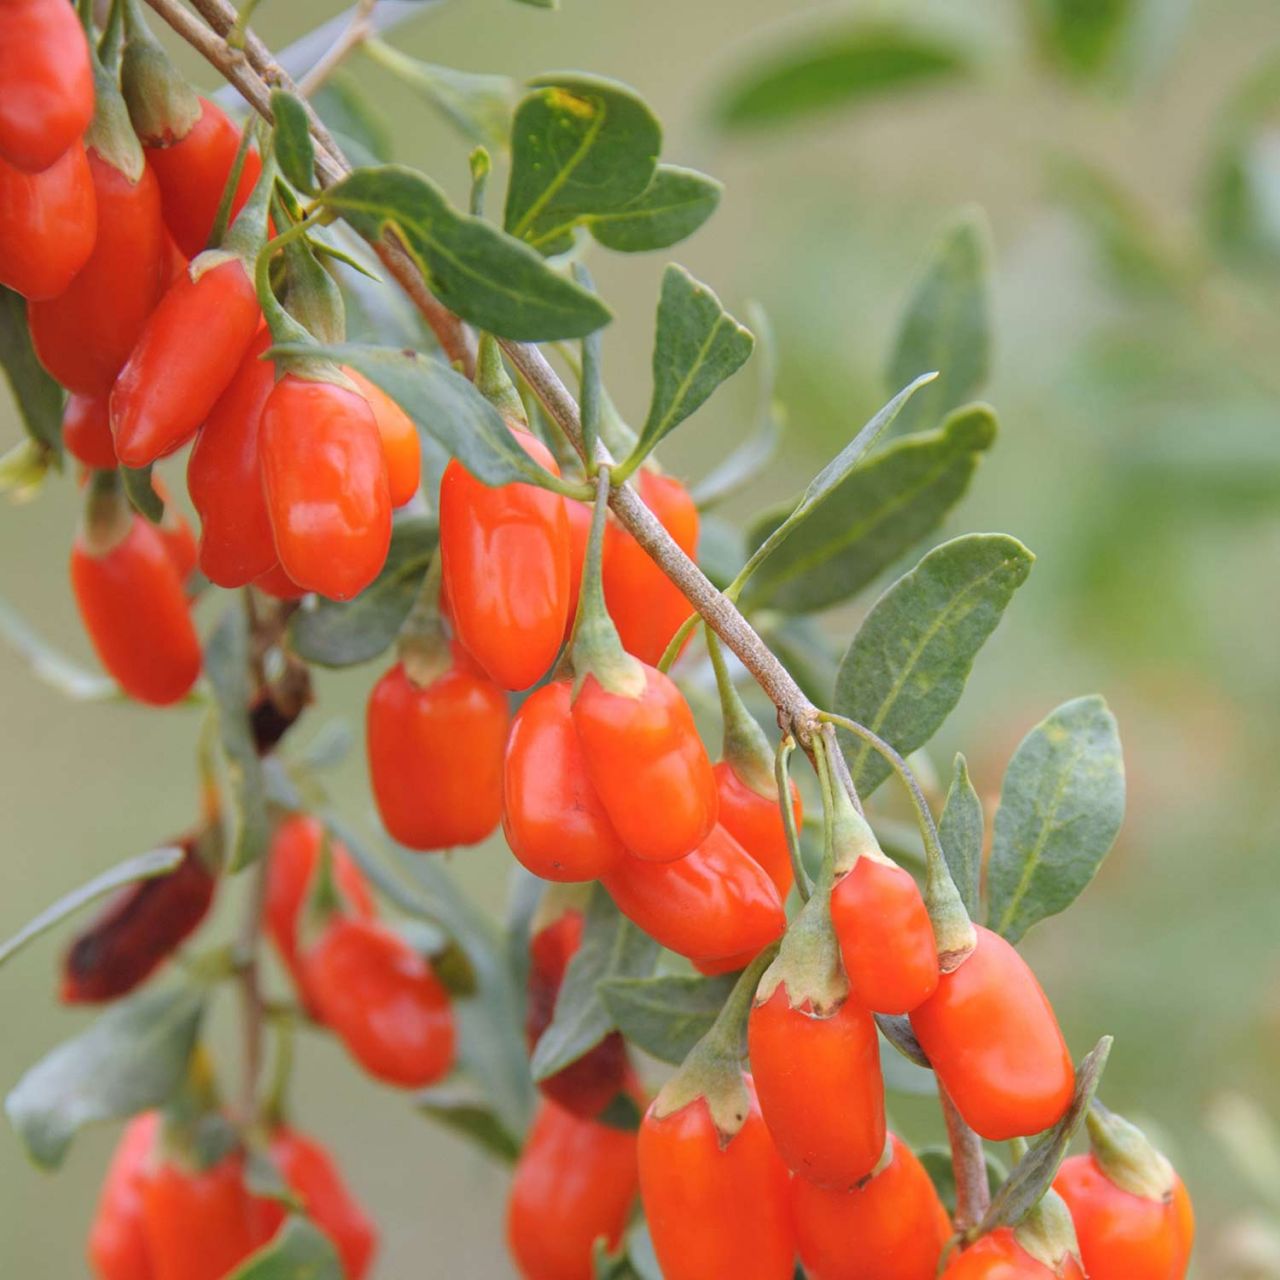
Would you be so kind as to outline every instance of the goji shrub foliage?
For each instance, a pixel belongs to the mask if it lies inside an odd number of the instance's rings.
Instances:
[[[96,1021],[35,1064],[6,1098],[11,1127],[36,1165],[54,1169],[85,1124],[124,1122],[85,1248],[103,1280],[366,1276],[377,1253],[377,1205],[363,1206],[288,1101],[295,1029],[332,1037],[371,1082],[513,1165],[506,1225],[513,1266],[529,1279],[924,1280],[934,1276],[1179,1280],[1194,1234],[1189,1198],[1167,1159],[1096,1097],[1111,1041],[1071,1048],[1017,943],[1082,893],[1117,835],[1125,799],[1118,728],[1100,696],[1070,700],[1033,727],[1010,759],[991,824],[958,755],[938,813],[909,763],[954,709],[977,656],[1032,569],[1033,554],[1010,534],[972,532],[924,550],[998,436],[995,410],[977,399],[989,362],[985,236],[979,218],[961,216],[935,245],[899,330],[890,398],[793,501],[734,528],[710,508],[767,465],[778,433],[763,316],[745,324],[678,263],[660,274],[648,411],[629,423],[605,390],[600,333],[612,316],[586,265],[596,253],[660,253],[701,228],[721,199],[716,180],[664,158],[661,124],[632,88],[582,72],[536,78],[512,107],[496,81],[419,64],[371,35],[365,4],[296,84],[226,0],[148,3],[241,92],[233,110],[184,82],[135,1],[0,0],[0,352],[30,437],[4,464],[11,488],[78,477],[84,514],[70,547],[69,586],[106,681],[37,652],[41,672],[71,693],[192,709],[192,768],[202,800],[189,829],[66,896],[3,947],[2,957],[109,893],[66,947],[58,987],[63,1002],[104,1006]],[[362,41],[386,69],[428,90],[472,139],[470,208],[456,209],[431,177],[397,164],[336,63]],[[316,666],[367,671],[367,775],[382,834],[336,813],[325,795],[323,751],[292,748]],[[760,419],[713,473],[691,484],[659,463],[663,441],[749,361],[760,369]],[[501,929],[455,887],[446,857],[502,830],[511,852],[510,915]],[[888,1124],[899,1093],[935,1095],[947,1144],[914,1150]],[[201,1038],[210,1005],[240,992],[244,1061],[220,1063]],[[945,58],[871,43],[860,52],[907,78],[946,70]],[[210,936],[209,909],[233,877],[249,884],[236,936]],[[742,88],[730,111],[790,110],[782,72]],[[184,451],[194,530],[151,469]],[[815,618],[889,579],[851,636]],[[915,824],[885,821],[875,793],[893,780]],[[507,153],[507,190],[490,191],[490,149]],[[201,636],[192,604],[211,598],[213,625]],[[259,964],[269,945],[287,985]],[[1090,1153],[1063,1158],[1086,1127]]]

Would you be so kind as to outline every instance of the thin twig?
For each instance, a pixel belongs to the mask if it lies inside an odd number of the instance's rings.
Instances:
[[[963,1233],[978,1225],[985,1216],[991,1199],[982,1140],[964,1121],[939,1080],[938,1092],[952,1154],[957,1199],[954,1223],[957,1231]]]
[[[359,0],[348,23],[339,36],[324,54],[307,72],[297,84],[302,97],[310,99],[355,48],[364,42],[372,30],[370,15],[377,0]]]

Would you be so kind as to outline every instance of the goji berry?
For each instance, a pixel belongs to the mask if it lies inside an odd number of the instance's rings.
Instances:
[[[791,1180],[792,1203],[801,1257],[808,1280],[934,1280],[943,1248],[953,1229],[930,1178],[912,1150],[895,1135],[889,1134],[888,1160],[863,1185],[848,1191],[825,1190],[799,1176]]]
[[[32,300],[51,299],[64,291],[88,260],[96,239],[97,215],[92,175],[83,145],[77,140],[45,170],[32,174],[0,160],[0,284]]]
[[[679,628],[692,613],[692,607],[681,591],[626,530],[611,522],[606,533],[603,564],[603,582],[607,606],[626,650],[648,664],[656,664]],[[637,480],[640,496],[686,554],[693,558],[696,554],[700,524],[697,509],[685,486],[677,479],[642,469]]]
[[[602,1237],[611,1250],[620,1239],[638,1189],[637,1141],[635,1133],[612,1128],[578,1116],[546,1099],[540,1103],[534,1123],[515,1169],[507,1210],[507,1241],[524,1280],[590,1280],[594,1273],[593,1246]]]
[[[373,792],[385,827],[395,840],[417,850],[434,850],[479,843],[495,830],[502,814],[502,769],[509,714],[504,692],[469,664],[446,658],[447,666],[421,685],[401,661],[385,673],[370,692],[366,720],[367,752]]]
[[[572,713],[590,781],[624,847],[637,858],[661,863],[685,857],[708,837],[716,823],[718,800],[713,770],[687,702],[672,680],[652,666],[636,664],[643,684],[613,693],[593,674],[587,675],[575,694]]]
[[[379,432],[368,404],[358,392],[332,381],[314,380],[289,372],[274,386],[263,409],[259,429],[259,449],[264,490],[280,567],[296,585],[340,601],[354,597],[376,577],[385,561],[391,535],[391,506],[386,467]]]
[[[568,619],[570,546],[565,501],[559,495],[526,482],[486,487],[455,458],[446,467],[439,492],[440,538],[444,580],[458,637],[484,670],[501,687],[512,690],[529,688],[546,672],[561,647]],[[558,467],[546,447],[526,431],[512,432],[530,458],[557,475]]]
[[[172,872],[127,886],[88,927],[77,935],[65,955],[60,996],[65,1003],[99,1002],[114,999],[136,988],[201,924],[212,902],[217,882],[192,839],[186,841],[182,860]]]
[[[528,697],[516,715],[506,747],[503,781],[503,829],[514,855],[531,873],[552,881],[584,881],[599,878],[623,858],[623,847],[588,777],[585,761],[571,714],[571,687],[568,681],[553,681]]]
[[[136,1117],[128,1123],[114,1153],[105,1177],[88,1238],[87,1255],[90,1264],[99,1280],[154,1280],[144,1220],[143,1200],[146,1171],[153,1154],[160,1126],[160,1115],[156,1112],[147,1112]]]
[[[771,794],[758,792],[738,775],[726,759],[713,766],[718,796],[718,821],[762,867],[774,882],[782,898],[789,894],[794,878],[792,865],[775,786]],[[803,809],[798,789],[793,781],[790,786],[797,827],[803,821]]]
[[[49,169],[66,150],[74,145],[88,126],[94,111],[94,87],[92,65],[85,33],[73,7],[64,0],[6,0],[0,7],[0,159],[31,173]]]
[[[69,453],[87,467],[104,470],[114,468],[117,464],[109,423],[107,397],[100,395],[85,395],[74,393],[68,397],[64,409],[62,423],[63,444]]]
[[[408,415],[388,394],[353,368],[344,366],[342,370],[355,384],[370,406],[379,432],[386,462],[392,507],[399,507],[411,500],[418,490],[421,470],[420,443],[416,426]]]
[[[205,576],[220,587],[235,588],[259,579],[278,563],[260,476],[258,440],[261,412],[276,382],[273,362],[261,358],[273,340],[265,327],[252,341],[234,375],[200,429],[188,460],[187,475],[188,492],[201,520],[198,563]]]
[[[1020,1244],[1014,1231],[1007,1227],[996,1230],[962,1251],[958,1250],[951,1255],[940,1280],[1088,1280],[1076,1257],[1067,1255],[1056,1269],[1035,1258]]]
[[[739,1129],[731,1135],[720,1133],[705,1098],[700,1097],[669,1114],[659,1114],[660,1099],[651,1104],[640,1129],[638,1152],[642,1200],[655,1251],[665,1280],[709,1280],[710,1276],[740,1280],[792,1280],[795,1241],[789,1203],[788,1172],[762,1119],[750,1077],[746,1077],[748,1106]]]
[[[308,594],[307,589],[293,582],[277,562],[268,570],[253,581],[254,587],[273,598],[290,601],[299,599]]]
[[[952,973],[943,975],[934,994],[910,1014],[913,1029],[943,1086],[968,1124],[987,1140],[998,1141],[1038,1133],[1058,1122],[1069,1103],[1075,1086],[1072,1062],[1052,1007],[1031,970],[1012,946],[1002,938],[979,925],[976,950]]]
[[[308,990],[313,994],[321,1019],[340,1037],[354,1058],[376,1079],[405,1087],[424,1087],[440,1079],[453,1065],[456,1037],[449,994],[424,959],[402,939],[378,923],[337,914],[332,916],[316,944],[302,952],[301,960]]]
[[[781,936],[786,924],[784,908],[776,887],[764,871],[722,827],[717,826],[691,854],[673,863],[652,863],[627,855],[601,880],[621,912],[668,949],[695,960],[713,960],[755,955],[764,947]]]

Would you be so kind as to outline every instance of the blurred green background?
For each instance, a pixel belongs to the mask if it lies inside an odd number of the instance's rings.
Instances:
[[[597,282],[618,317],[605,336],[606,375],[623,414],[640,419],[647,401],[653,309],[662,266],[672,256],[709,283],[738,315],[750,298],[763,304],[776,329],[789,430],[778,462],[724,513],[741,518],[796,491],[888,395],[882,372],[900,313],[935,235],[961,205],[980,204],[993,227],[996,354],[987,397],[999,410],[1003,435],[944,532],[995,529],[1016,533],[1040,557],[930,755],[945,773],[953,749],[965,749],[979,789],[994,800],[1005,762],[1022,734],[1063,699],[1101,691],[1119,716],[1129,775],[1129,812],[1117,849],[1074,909],[1036,929],[1025,948],[1053,998],[1077,1056],[1106,1031],[1118,1036],[1102,1092],[1110,1105],[1152,1126],[1190,1184],[1200,1217],[1199,1276],[1280,1276],[1263,1198],[1220,1139],[1223,1095],[1245,1095],[1265,1113],[1280,1114],[1275,770],[1280,702],[1280,325],[1277,321],[1280,188],[1274,90],[1253,93],[1257,111],[1229,105],[1280,44],[1280,20],[1270,0],[927,4],[833,6],[753,0],[566,0],[557,14],[502,0],[452,0],[397,30],[393,43],[437,63],[516,78],[570,66],[617,77],[639,89],[666,124],[664,158],[710,171],[727,186],[718,216],[671,254],[592,257]],[[0,758],[6,834],[0,936],[96,871],[185,827],[195,810],[195,713],[68,703],[0,647]],[[297,1076],[296,1119],[329,1142],[384,1226],[380,1276],[509,1276],[501,1235],[505,1174],[359,1076],[333,1044],[307,1036]],[[719,85],[758,53],[851,17],[910,22],[963,50],[965,73],[759,130],[720,131],[710,110]],[[114,1131],[85,1134],[54,1178],[31,1170],[11,1135],[0,1140],[0,1275],[59,1278],[84,1274],[81,1245]],[[91,663],[65,581],[78,495],[63,481],[29,504],[0,506],[0,593],[66,653]],[[57,934],[1,972],[0,1086],[83,1021],[54,1002]],[[402,85],[357,56],[350,66],[393,125],[396,155],[465,197],[467,145]],[[667,467],[691,479],[705,473],[748,428],[753,380],[744,374],[663,449]],[[319,680],[320,703],[300,737],[337,715],[357,725],[376,667]],[[272,45],[284,45],[340,6],[263,0],[254,23]],[[469,887],[500,909],[508,857],[488,847],[453,860]],[[345,813],[366,823],[370,806],[358,748],[333,780]],[[214,1022],[227,1073],[234,1068],[233,1001]],[[0,443],[19,437],[12,406],[0,396]],[[1262,1141],[1260,1122],[1236,1120],[1236,1147]],[[852,635],[858,609],[825,620],[834,635]],[[1062,23],[1048,45],[1029,13]],[[213,932],[234,917],[238,886],[231,888]],[[931,1122],[913,1105],[903,1115],[923,1135]]]

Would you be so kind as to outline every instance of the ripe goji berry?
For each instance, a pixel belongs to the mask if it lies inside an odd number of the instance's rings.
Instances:
[[[644,682],[634,690],[610,692],[593,673],[586,676],[574,696],[572,714],[590,781],[622,844],[635,858],[664,863],[685,857],[708,837],[717,820],[718,800],[713,770],[687,703],[673,680],[652,666],[636,664]]]
[[[978,925],[976,950],[953,972],[942,976],[934,994],[910,1014],[912,1027],[937,1076],[967,1123],[986,1139],[1000,1141],[1041,1132],[1059,1121],[1070,1101],[1075,1084],[1072,1063],[1053,1009],[1030,968],[1008,941]]]
[[[99,1280],[154,1280],[144,1221],[143,1201],[146,1172],[154,1150],[160,1127],[160,1113],[147,1111],[128,1123],[112,1157],[99,1197],[88,1239],[87,1252],[88,1261]]]
[[[143,467],[180,448],[195,434],[235,375],[261,322],[261,314],[253,281],[240,259],[215,250],[194,260],[186,272],[168,289],[143,327],[135,347],[117,377],[110,396],[110,419],[117,457],[128,466]]]
[[[164,221],[179,248],[190,259],[206,248],[240,142],[240,130],[216,104],[202,97],[200,118],[185,136],[167,145],[148,148],[149,161],[159,184]],[[261,172],[261,161],[255,149],[248,150],[232,201],[230,215],[233,220],[245,203]]]
[[[121,510],[106,527],[92,523],[78,534],[71,553],[71,580],[81,618],[102,664],[131,696],[154,705],[168,705],[185,697],[201,671],[201,652],[178,571],[160,533],[140,516]]]
[[[760,1003],[753,1005],[748,1024],[749,1055],[763,1116],[783,1160],[794,1173],[830,1190],[850,1191],[870,1173],[882,1156],[886,1137],[884,1103],[877,1032],[872,1014],[848,998],[833,1011],[816,1013],[807,1000],[793,1008],[786,982],[781,983]]]
[[[64,409],[62,423],[62,437],[64,446],[70,454],[87,467],[104,470],[114,468],[117,464],[109,423],[107,397],[100,395],[85,395],[74,393],[68,397]]]
[[[107,394],[167,283],[169,262],[167,238],[160,212],[159,190],[150,168],[144,165],[134,179],[103,157],[91,146],[87,152],[97,211],[97,228],[93,251],[67,288],[55,297],[28,303],[28,321],[36,354],[49,373],[70,390],[90,394]]]
[[[404,1087],[424,1087],[442,1078],[453,1065],[456,1036],[449,994],[424,959],[397,935],[373,921],[334,914],[315,945],[303,951],[301,958],[307,988],[314,997],[321,1018],[342,1040],[353,1057],[375,1078]]]
[[[278,563],[253,581],[254,587],[273,598],[289,601],[300,599],[308,593],[307,589],[298,585],[291,580]]]
[[[64,0],[6,0],[0,7],[0,159],[31,173],[45,170],[79,139],[90,122],[94,109],[94,88],[92,66],[86,36],[73,7]]]
[[[283,963],[290,973],[304,1005],[312,1016],[316,1016],[317,1004],[308,986],[306,970],[300,959],[299,928],[320,859],[325,833],[320,823],[312,817],[299,814],[286,818],[276,829],[269,848],[265,905],[266,929]],[[330,846],[332,861],[332,880],[345,909],[358,917],[370,919],[376,914],[375,904],[363,875],[342,844],[334,840]]]
[[[280,1126],[270,1135],[269,1152],[285,1183],[301,1203],[302,1210],[330,1240],[339,1254],[346,1280],[361,1280],[369,1272],[377,1246],[377,1233],[375,1225],[347,1187],[331,1155],[320,1143],[287,1126]]]
[[[552,881],[585,881],[599,878],[617,864],[625,852],[588,777],[585,761],[571,714],[571,687],[569,681],[553,681],[528,697],[517,712],[506,746],[503,780],[503,829],[514,855],[531,873]]]
[[[186,467],[188,491],[201,520],[199,563],[202,572],[215,584],[232,589],[259,579],[278,563],[260,476],[258,440],[261,412],[276,382],[273,362],[260,358],[272,343],[270,332],[264,328],[251,342],[235,374],[199,430]]]
[[[636,1133],[608,1127],[570,1112],[547,1100],[542,1101],[515,1170],[507,1207],[507,1241],[518,1268],[525,1280],[590,1280],[594,1273],[593,1246],[602,1237],[611,1250],[621,1237],[638,1190],[637,1145]]]
[[[139,986],[201,924],[212,902],[217,882],[192,839],[183,842],[184,856],[172,872],[125,887],[87,928],[77,934],[64,958],[60,997],[66,1004],[113,1000]]]
[[[768,875],[723,828],[717,825],[691,854],[673,863],[652,863],[626,855],[601,881],[623,914],[667,948],[694,960],[714,960],[755,955],[782,934],[786,924],[782,900]]]
[[[259,429],[259,451],[265,497],[281,569],[298,586],[341,601],[355,596],[377,576],[385,561],[391,535],[391,507],[386,465],[377,426],[367,402],[358,392],[332,381],[314,380],[288,372],[273,388],[263,409]]]
[[[934,1280],[943,1247],[952,1233],[951,1224],[929,1176],[911,1149],[895,1135],[889,1134],[888,1160],[862,1185],[850,1191],[825,1190],[799,1176],[791,1181],[793,1212],[805,1275],[811,1280]]]
[[[1095,1103],[1087,1118],[1093,1151],[1064,1161],[1053,1186],[1065,1202],[1073,1220],[1083,1265],[1091,1280],[1184,1280],[1194,1237],[1194,1216],[1187,1190],[1169,1161],[1149,1143],[1139,1129]]]
[[[189,523],[173,503],[164,482],[157,476],[152,476],[153,488],[164,504],[164,510],[157,528],[181,581],[185,584],[196,567],[198,556],[196,540]]]
[[[622,1035],[613,1031],[585,1054],[550,1077],[537,1082],[540,1093],[566,1110],[587,1119],[594,1119],[627,1088],[631,1068]],[[534,933],[531,939],[525,1022],[526,1042],[531,1056],[553,1017],[556,1001],[568,964],[581,943],[584,920],[581,912],[572,908]]]
[[[370,406],[379,432],[386,462],[392,507],[399,507],[411,500],[418,490],[421,470],[420,443],[416,427],[407,413],[384,391],[353,368],[343,366],[342,370],[355,384]]]
[[[681,625],[692,614],[692,607],[681,591],[626,530],[611,522],[606,533],[603,564],[603,583],[607,606],[626,650],[648,664],[656,664]],[[697,509],[685,486],[677,479],[643,469],[636,480],[640,496],[685,553],[693,558],[696,554],[700,523]]]
[[[1014,1231],[1007,1227],[996,1230],[962,1251],[954,1251],[942,1273],[941,1280],[1088,1280],[1076,1257],[1067,1255],[1056,1270],[1033,1256],[1019,1243]]]
[[[713,767],[718,797],[718,821],[762,867],[773,881],[784,899],[790,891],[794,876],[775,785],[772,794],[757,792],[735,772],[728,760],[722,760]],[[803,810],[798,789],[793,781],[790,786],[797,827],[803,821]]]
[[[495,830],[502,814],[502,769],[509,714],[504,693],[467,661],[455,657],[425,684],[418,683],[400,661],[383,675],[370,693],[366,718],[367,753],[373,792],[385,827],[395,840],[417,850],[436,850],[479,843]]]
[[[439,492],[440,538],[444,580],[458,637],[486,673],[501,687],[512,690],[529,688],[546,672],[562,645],[568,616],[570,546],[565,501],[559,495],[526,482],[487,487],[454,459],[446,467]],[[559,470],[549,450],[527,431],[512,433],[532,459],[556,475]]]
[[[705,1098],[700,1097],[668,1115],[658,1114],[658,1101],[650,1105],[641,1126],[638,1147],[641,1195],[654,1248],[665,1280],[707,1280],[711,1277],[731,1277],[735,1280],[792,1280],[795,1240],[789,1205],[789,1175],[761,1116],[750,1077],[745,1077],[749,1104],[740,1128],[730,1136],[719,1132]]]
[[[31,174],[0,159],[0,284],[32,300],[52,299],[65,290],[89,258],[96,239],[97,217],[93,181],[84,146],[77,140],[45,170]]]

